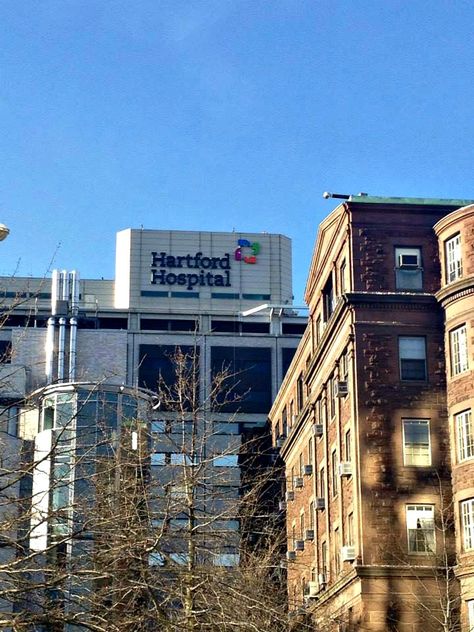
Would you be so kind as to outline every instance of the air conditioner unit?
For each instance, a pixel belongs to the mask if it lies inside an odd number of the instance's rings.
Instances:
[[[296,555],[295,551],[287,551],[286,556],[287,560],[289,561],[293,561],[296,559]]]
[[[316,509],[320,510],[324,510],[325,508],[325,498],[323,497],[317,497],[315,501],[315,503]]]
[[[312,465],[310,464],[306,464],[308,465],[304,465],[303,470],[303,474],[307,476],[308,476],[312,475],[313,471]]]
[[[279,501],[279,510],[281,511],[285,511],[287,506],[285,501]]]
[[[295,551],[303,551],[304,549],[304,540],[295,540],[294,547]]]
[[[323,430],[324,432],[323,425],[324,424],[313,424],[312,427],[312,432],[313,436],[320,437],[323,435]]]
[[[304,594],[305,592],[305,597],[310,598],[316,597],[319,591],[319,586],[318,582],[310,581],[306,583]]]
[[[344,476],[351,476],[352,474],[352,464],[349,460],[344,462],[340,462],[338,467],[339,471],[339,476],[343,477]]]
[[[336,397],[345,397],[348,393],[348,385],[347,381],[337,381],[335,384],[335,393]]]
[[[326,586],[327,582],[327,577],[326,573],[320,573],[318,576],[318,583],[320,588],[324,588]]]
[[[304,484],[304,482],[303,477],[295,477],[294,482],[295,489],[296,488],[302,488]]]
[[[307,529],[305,532],[305,541],[313,541],[314,539],[314,530],[312,529]]]
[[[356,556],[355,547],[351,545],[347,545],[342,547],[341,552],[341,558],[343,562],[348,561],[352,561],[354,560]]]
[[[276,447],[279,448],[283,447],[286,437],[285,435],[281,435],[277,438],[276,443]]]
[[[412,254],[400,254],[398,258],[398,267],[408,269],[415,269],[420,267],[420,263],[418,254],[414,253]]]
[[[286,492],[285,497],[286,502],[289,502],[294,501],[294,491],[292,490]]]

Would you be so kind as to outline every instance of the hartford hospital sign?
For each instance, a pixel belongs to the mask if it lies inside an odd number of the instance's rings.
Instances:
[[[229,253],[225,253],[222,257],[209,257],[200,252],[177,256],[163,252],[151,252],[151,267],[150,283],[154,285],[175,285],[182,286],[189,290],[200,286],[223,287],[231,287],[230,271],[231,267],[231,257]],[[252,243],[246,239],[239,239],[233,255],[233,260],[247,264],[256,264],[258,255],[260,251],[260,244],[256,242]]]

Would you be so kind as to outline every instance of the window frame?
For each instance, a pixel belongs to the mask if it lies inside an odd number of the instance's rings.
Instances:
[[[395,286],[397,290],[419,291],[423,290],[423,281],[422,248],[419,246],[395,246]],[[417,266],[403,268],[399,263],[400,257],[404,255],[415,256],[417,257]],[[408,278],[419,279],[419,283],[416,283],[417,287],[412,287],[410,283],[403,283],[403,277],[408,275]]]
[[[470,408],[455,414],[454,417],[457,439],[457,445],[458,461],[463,462],[468,460],[474,458],[474,432],[472,416],[472,412]]]
[[[436,538],[434,518],[434,504],[425,503],[410,503],[405,506],[407,537],[407,550],[410,555],[433,555],[436,551]],[[423,528],[422,525],[418,526],[418,522],[422,520],[431,520],[432,525],[430,529]],[[413,511],[422,514],[430,512],[431,519],[424,517],[417,517],[415,512],[410,515],[408,511]],[[426,532],[432,534],[432,548],[427,548],[428,540]],[[416,528],[411,527],[409,517],[416,516]],[[409,534],[414,531],[416,536],[413,539]],[[423,549],[419,548],[423,543],[426,548]],[[412,548],[412,544],[416,545]],[[422,534],[420,540],[420,534]]]
[[[462,549],[466,552],[474,550],[474,498],[470,498],[460,502],[460,511],[462,542]],[[467,516],[470,520],[465,520]]]
[[[451,369],[451,376],[457,376],[469,370],[469,354],[468,345],[467,324],[463,323],[449,331],[449,346]]]
[[[427,352],[427,341],[426,336],[417,336],[415,335],[407,336],[399,335],[398,340],[399,368],[400,380],[404,382],[426,382],[428,379]],[[402,352],[402,341],[406,340],[416,340],[423,341],[424,356],[423,358],[411,357],[403,357]],[[406,372],[406,367],[404,374],[403,361],[423,360],[424,364],[424,377],[407,377]]]
[[[459,232],[444,241],[446,283],[450,284],[463,277],[463,267],[461,243],[461,233]]]
[[[403,460],[404,466],[411,467],[429,467],[432,465],[431,438],[431,432],[430,419],[412,418],[402,418],[402,438]],[[426,463],[408,462],[407,446],[410,445],[407,443],[406,426],[409,424],[418,424],[419,426],[423,425],[427,428],[428,440],[428,447],[427,454],[428,458]],[[412,454],[411,458],[414,462],[416,459],[416,454]],[[421,444],[410,444],[414,447]]]

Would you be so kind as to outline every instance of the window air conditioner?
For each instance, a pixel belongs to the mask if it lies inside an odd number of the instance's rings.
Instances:
[[[279,510],[283,512],[284,511],[286,510],[286,502],[284,501],[279,501]]]
[[[294,491],[292,490],[290,490],[286,492],[285,497],[286,502],[289,502],[294,501]]]
[[[287,551],[286,556],[287,560],[289,561],[293,561],[296,559],[296,555],[295,551]]]
[[[277,438],[276,443],[276,447],[278,448],[282,448],[286,439],[286,435],[281,435]]]
[[[351,476],[352,474],[352,464],[349,460],[344,462],[340,462],[338,467],[339,471],[339,476],[343,477],[344,476]]]
[[[335,393],[336,397],[345,397],[348,393],[348,385],[347,381],[337,381],[335,384]]]
[[[419,262],[419,258],[418,254],[414,253],[415,254],[400,254],[398,258],[398,268],[412,269],[420,267]]]
[[[315,501],[315,503],[316,509],[320,510],[324,510],[325,508],[325,498],[323,497],[317,497]]]
[[[295,540],[294,547],[295,551],[303,551],[304,549],[304,540]]]
[[[304,484],[303,477],[296,477],[294,480],[294,484],[295,488],[302,488]]]
[[[323,425],[321,424],[313,424],[312,427],[312,432],[313,436],[320,437],[323,435]]]
[[[305,532],[305,541],[313,541],[314,539],[314,530],[312,529],[307,529]]]
[[[320,588],[324,588],[326,586],[327,582],[327,577],[326,573],[320,573],[318,576],[318,583]]]
[[[312,475],[313,471],[312,465],[310,464],[306,464],[303,468],[303,474],[307,476],[308,476]]]
[[[313,581],[310,581],[306,583],[305,588],[305,597],[310,598],[316,597],[319,591],[319,587],[318,583]]]
[[[356,556],[355,547],[351,545],[347,545],[342,547],[341,552],[341,558],[343,562],[348,561],[352,561],[354,560]]]

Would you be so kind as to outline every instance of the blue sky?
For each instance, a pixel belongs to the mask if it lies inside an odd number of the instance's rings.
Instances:
[[[1,245],[0,274],[42,275],[51,267],[77,268],[83,277],[113,278],[115,231],[128,227],[281,232],[293,238],[295,299],[300,303],[318,223],[336,204],[322,199],[323,190],[378,195],[473,198],[474,5],[471,1],[371,0],[40,0],[2,0],[0,7],[0,220],[10,226],[11,236]]]

